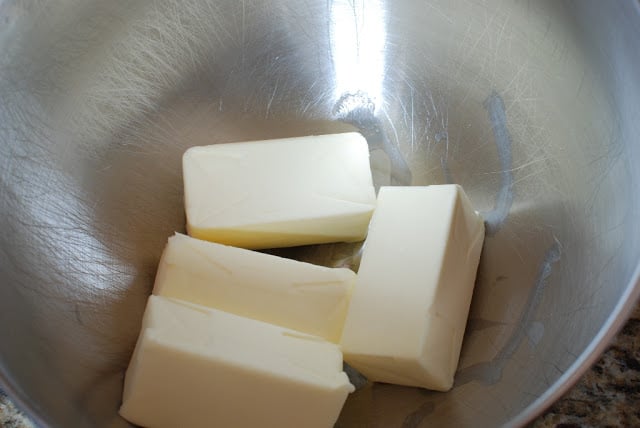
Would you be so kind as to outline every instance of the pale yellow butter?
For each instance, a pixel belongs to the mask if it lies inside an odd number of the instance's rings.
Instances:
[[[350,270],[343,268],[329,268],[252,251],[200,240],[179,234],[169,238],[160,262],[154,286],[154,294],[188,301],[239,315],[320,336],[337,343],[340,338],[356,274]]]
[[[202,239],[250,249],[282,247],[345,241],[359,241],[365,238],[369,221],[375,205],[375,195],[369,162],[369,153],[366,141],[359,133],[339,134],[225,144],[191,148],[183,155],[183,171],[187,228],[190,235]]]
[[[341,341],[342,349],[347,362],[371,380],[444,391],[451,388],[458,361],[484,236],[484,224],[482,218],[473,209],[462,188],[456,185],[420,187],[381,187],[378,198],[378,205],[372,220]]]
[[[139,339],[126,374],[121,415],[132,423],[147,427],[207,427],[257,428],[307,427],[329,428],[333,426],[348,394],[353,388],[342,368],[342,356],[338,346],[316,337],[197,305],[152,295],[148,302]]]

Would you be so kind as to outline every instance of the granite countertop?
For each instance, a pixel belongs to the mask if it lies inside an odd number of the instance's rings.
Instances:
[[[625,427],[640,426],[640,305],[638,305],[628,322],[602,357],[565,396],[556,403],[532,424],[532,428],[560,427],[564,428],[581,427]],[[32,428],[33,426],[15,407],[7,396],[0,391],[0,428]]]
[[[640,305],[637,305],[630,318],[603,356],[562,399],[557,402],[532,424],[533,428],[552,427],[640,427]]]

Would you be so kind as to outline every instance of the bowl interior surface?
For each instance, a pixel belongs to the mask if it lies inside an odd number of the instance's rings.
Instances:
[[[487,234],[455,386],[448,394],[365,382],[348,398],[337,427],[493,426],[525,423],[566,388],[596,355],[623,320],[638,292],[640,172],[640,85],[632,70],[640,70],[640,23],[637,2],[478,1],[342,0],[291,2],[171,0],[120,1],[70,0],[55,2],[0,0],[0,209],[0,384],[43,426],[128,426],[117,414],[123,379],[166,237],[184,229],[181,156],[187,147],[216,143],[359,130],[369,141],[375,185],[461,184],[486,220]],[[327,265],[357,265],[358,245],[337,244],[280,251],[284,255]]]

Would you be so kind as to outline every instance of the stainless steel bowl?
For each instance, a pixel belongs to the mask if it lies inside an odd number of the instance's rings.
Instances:
[[[461,183],[486,218],[488,231],[455,388],[446,394],[386,385],[364,385],[349,398],[338,427],[492,426],[525,424],[567,389],[598,355],[625,318],[639,293],[640,227],[640,49],[640,13],[637,1],[542,1],[347,0],[309,1],[163,0],[131,2],[120,0],[0,0],[0,384],[42,426],[126,426],[117,415],[122,381],[161,250],[168,235],[184,227],[180,159],[187,146],[360,129],[370,143],[377,184]],[[336,245],[293,251],[296,257],[328,263],[352,263],[353,246]]]

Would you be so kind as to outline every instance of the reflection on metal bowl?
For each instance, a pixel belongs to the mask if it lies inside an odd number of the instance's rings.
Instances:
[[[343,427],[487,426],[524,424],[562,393],[598,355],[628,313],[638,292],[640,189],[640,82],[636,76],[640,63],[640,15],[637,2],[510,2],[343,0],[295,2],[163,0],[132,2],[0,0],[0,321],[0,384],[43,426],[127,426],[117,415],[123,377],[166,237],[184,228],[180,158],[187,147],[224,142],[359,130],[369,141],[376,185],[460,183],[486,219],[488,232],[454,390],[442,393],[380,384],[365,384],[349,398],[337,426]],[[286,250],[287,255],[324,264],[357,265],[357,245],[338,244]]]

